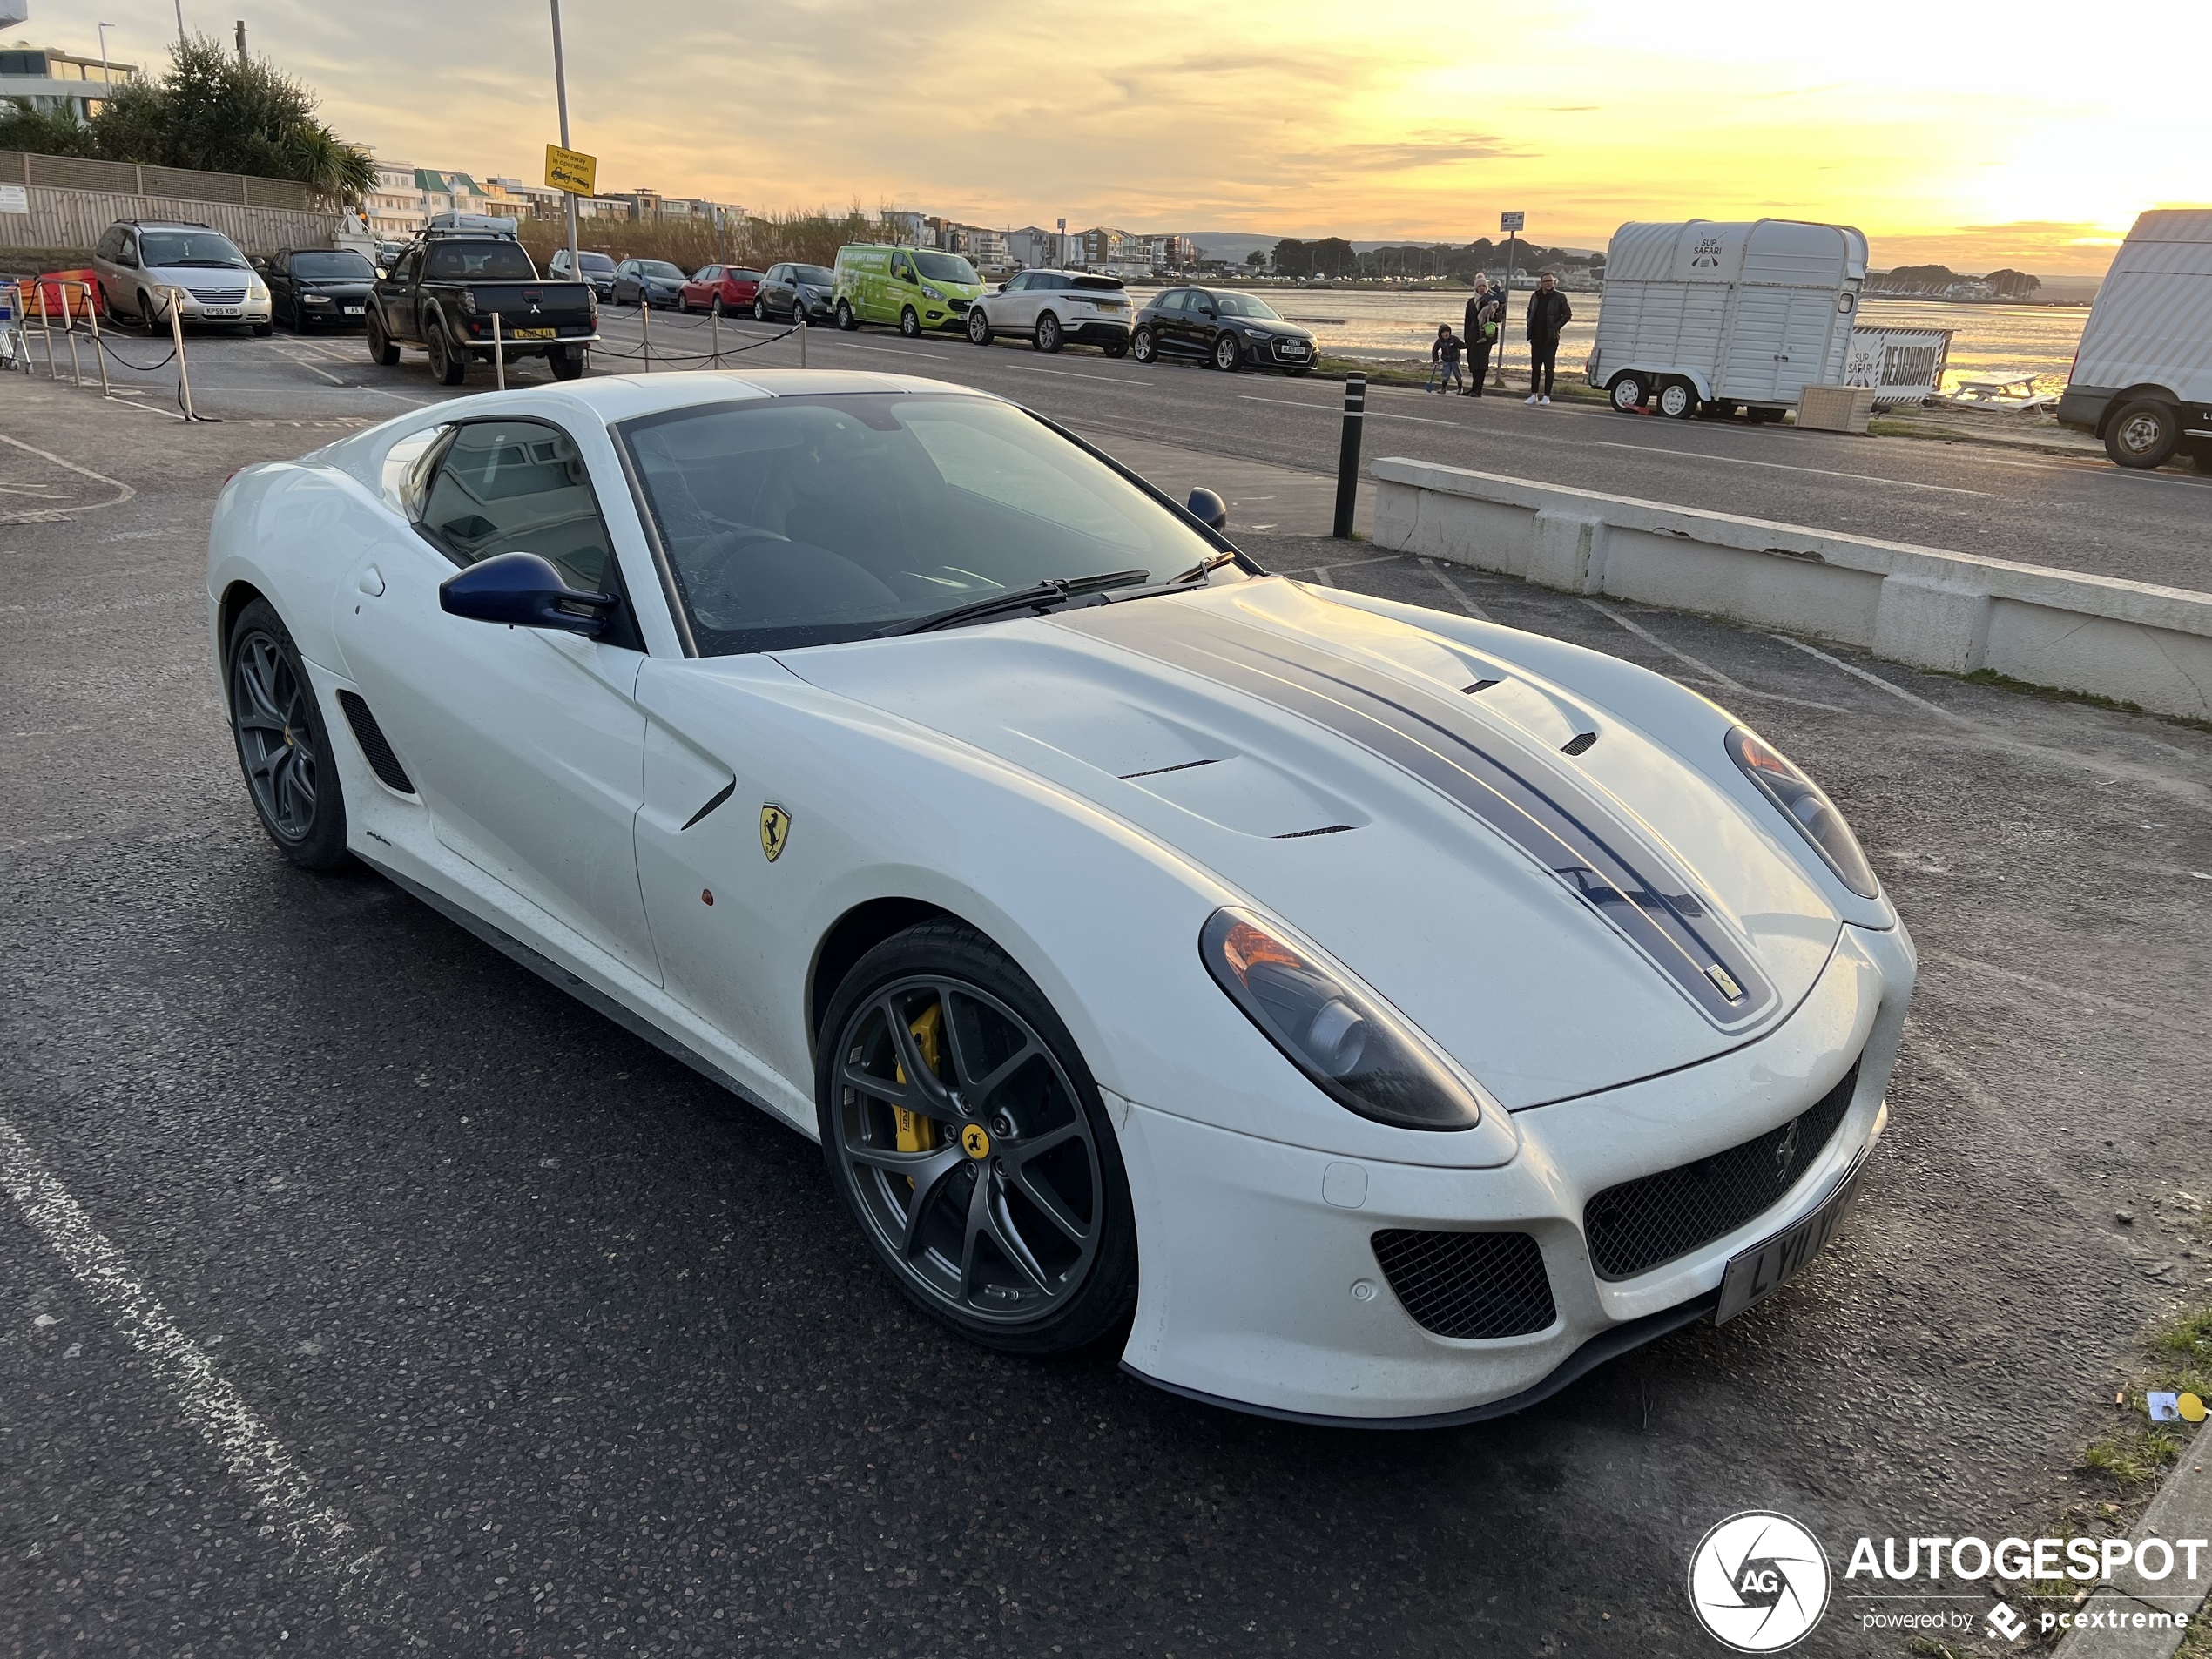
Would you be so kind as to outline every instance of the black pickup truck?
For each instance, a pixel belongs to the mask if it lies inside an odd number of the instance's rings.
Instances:
[[[403,345],[426,348],[433,373],[445,386],[462,385],[471,362],[492,361],[496,316],[499,341],[508,359],[543,355],[556,380],[572,380],[584,373],[590,347],[597,338],[597,300],[589,283],[543,280],[511,230],[511,221],[494,220],[487,227],[430,228],[408,246],[370,293],[365,320],[368,348],[374,361],[387,367],[397,364]]]

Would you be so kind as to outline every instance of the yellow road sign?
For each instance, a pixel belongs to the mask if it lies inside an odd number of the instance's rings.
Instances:
[[[596,157],[550,144],[546,147],[545,185],[549,187],[587,197],[596,193]]]

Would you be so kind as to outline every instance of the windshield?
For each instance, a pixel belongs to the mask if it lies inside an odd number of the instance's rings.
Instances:
[[[487,240],[433,243],[424,276],[430,280],[534,281],[538,276],[526,253],[518,244],[507,241]]]
[[[1251,296],[1229,292],[1214,292],[1212,295],[1220,315],[1280,320],[1279,314],[1264,300]]]
[[[670,262],[658,260],[639,260],[637,267],[639,274],[679,280],[683,280],[684,274],[678,267]]]
[[[817,286],[826,287],[833,286],[834,279],[831,271],[818,266],[804,265],[792,267],[794,284]]]
[[[375,273],[371,263],[360,253],[350,251],[299,253],[292,256],[291,269],[295,277],[310,280],[372,280]]]
[[[577,255],[578,268],[582,271],[598,273],[609,273],[616,269],[615,262],[606,254],[584,252]]]
[[[930,251],[915,251],[914,257],[922,276],[928,280],[973,285],[979,283],[980,278],[972,266],[964,257]]]
[[[859,394],[766,399],[680,410],[629,422],[618,428],[631,454],[701,653],[719,656],[859,639],[961,604],[1053,579],[1143,568],[1157,581],[1183,574],[1223,550],[1168,507],[1031,416],[996,400],[963,395]],[[1213,574],[1220,582],[1245,579],[1233,563]]]
[[[141,261],[148,267],[190,266],[246,266],[248,262],[229,238],[212,231],[153,232],[140,233]]]

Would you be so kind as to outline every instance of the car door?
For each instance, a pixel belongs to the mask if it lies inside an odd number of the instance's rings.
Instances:
[[[1190,348],[1188,339],[1188,318],[1185,307],[1190,291],[1179,289],[1170,291],[1160,297],[1154,323],[1156,341],[1161,354],[1173,356],[1186,355]]]
[[[644,718],[633,699],[644,655],[626,600],[601,638],[468,620],[442,610],[438,587],[459,569],[498,554],[523,550],[547,558],[573,588],[622,593],[621,577],[590,477],[573,436],[550,421],[507,419],[460,423],[426,459],[426,476],[409,494],[415,530],[370,550],[343,587],[335,620],[345,664],[421,797],[442,844],[656,983],[660,974],[638,887],[631,826],[643,799]]]
[[[1035,280],[1034,273],[1015,273],[1003,285],[1002,292],[986,301],[986,316],[994,327],[1016,332],[1028,325],[1029,310],[1034,306],[1035,297],[1030,291]]]
[[[1208,291],[1194,288],[1187,291],[1182,329],[1184,348],[1192,355],[1205,356],[1211,354],[1218,326],[1217,307],[1213,297]]]
[[[417,282],[424,258],[424,249],[419,245],[411,247],[393,268],[387,279],[377,284],[374,292],[382,325],[388,338],[413,341],[420,337],[415,300]]]
[[[891,262],[889,290],[887,293],[884,320],[896,323],[906,307],[911,305],[919,307],[920,300],[914,291],[918,280],[910,255],[902,250],[894,253]]]
[[[296,325],[300,303],[292,272],[290,253],[281,252],[272,258],[263,278],[270,291],[273,320]]]

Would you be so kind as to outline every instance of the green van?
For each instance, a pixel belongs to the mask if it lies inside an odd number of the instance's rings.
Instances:
[[[964,257],[935,250],[884,245],[847,245],[838,249],[834,263],[833,311],[838,327],[850,331],[863,322],[895,326],[907,337],[917,337],[926,331],[963,328],[967,310],[982,294],[984,285],[974,267]]]

